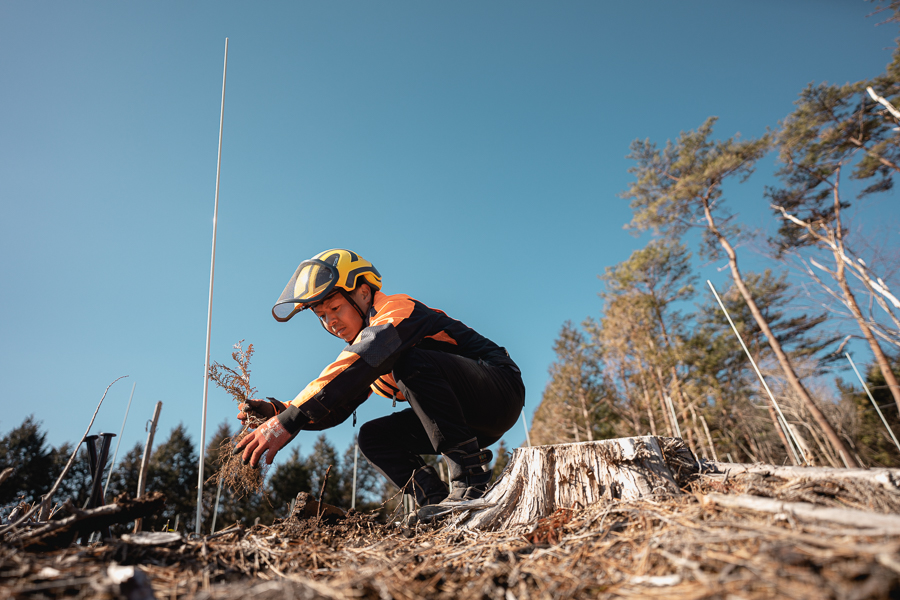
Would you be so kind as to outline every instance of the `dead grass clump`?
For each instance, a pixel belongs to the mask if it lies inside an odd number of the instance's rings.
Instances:
[[[248,493],[258,493],[262,491],[268,466],[260,459],[260,467],[254,468],[244,464],[240,455],[233,454],[236,445],[253,429],[263,424],[265,420],[249,414],[241,430],[233,436],[224,439],[220,445],[216,462],[219,468],[207,481],[226,486],[239,498]],[[210,366],[209,373],[210,379],[219,387],[226,391],[239,405],[253,398],[257,393],[256,388],[250,385],[250,363],[254,350],[252,342],[245,350],[242,346],[243,339],[233,346],[232,358],[237,364],[237,369],[215,362]]]

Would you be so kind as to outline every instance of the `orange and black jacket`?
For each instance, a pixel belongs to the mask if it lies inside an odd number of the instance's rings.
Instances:
[[[369,395],[371,391],[384,397],[405,400],[391,373],[400,354],[411,347],[446,352],[485,362],[497,366],[509,366],[518,370],[505,349],[439,310],[433,309],[406,295],[386,295],[379,291],[374,296],[366,324],[354,341],[343,350],[335,361],[331,364],[294,399],[280,419],[290,433],[295,433],[301,429],[324,429],[338,424],[347,418]]]

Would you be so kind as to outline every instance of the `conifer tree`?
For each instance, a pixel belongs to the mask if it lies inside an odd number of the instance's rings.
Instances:
[[[286,516],[287,508],[298,493],[305,492],[316,495],[312,488],[309,467],[305,458],[301,456],[299,447],[293,446],[287,460],[279,460],[269,478],[268,484],[269,496],[276,516]]]
[[[687,360],[694,366],[696,379],[703,387],[706,394],[716,398],[718,404],[713,427],[724,434],[719,438],[737,445],[728,429],[738,428],[740,435],[754,438],[756,445],[765,447],[772,432],[776,433],[785,452],[766,450],[761,452],[771,457],[770,463],[780,463],[787,459],[797,463],[774,407],[760,386],[748,360],[715,299],[708,296],[695,315],[696,326],[689,347]],[[826,314],[809,315],[790,310],[796,299],[785,275],[777,277],[767,270],[763,273],[744,272],[744,281],[754,298],[766,298],[760,309],[782,347],[792,360],[814,365],[818,373],[837,357],[826,352],[838,339],[817,331],[827,318]],[[736,286],[732,284],[721,290],[721,299],[758,365],[775,359],[760,328]],[[759,411],[745,405],[754,396],[767,410],[772,427],[763,427],[754,414]],[[746,453],[736,447],[726,450],[735,454]]]
[[[344,497],[343,493],[341,466],[337,452],[333,445],[327,440],[325,434],[321,434],[317,438],[309,455],[306,459],[306,463],[310,476],[313,497],[318,497],[327,471],[328,476],[323,497],[323,502],[349,509],[349,498]],[[329,465],[332,469],[328,472]]]
[[[765,335],[790,386],[803,403],[847,466],[858,466],[855,459],[802,382],[789,358],[773,333],[757,303],[744,282],[733,243],[741,234],[724,205],[723,184],[734,177],[746,179],[752,172],[756,162],[771,148],[772,138],[767,134],[758,139],[744,141],[737,136],[724,140],[711,139],[716,118],[711,117],[697,130],[682,133],[674,144],[670,142],[661,150],[652,142],[636,140],[632,145],[630,157],[638,163],[630,170],[635,176],[635,181],[623,196],[629,200],[634,211],[631,227],[641,230],[652,229],[671,237],[680,237],[693,227],[702,227],[701,254],[714,259],[727,258],[733,280],[757,323]]]
[[[53,461],[51,451],[46,445],[46,433],[41,431],[39,422],[35,420],[33,415],[29,415],[19,426],[14,428],[0,440],[0,472],[9,467],[14,469],[13,475],[0,487],[0,506],[20,499],[32,503],[49,490],[54,481],[51,477]]]
[[[532,442],[536,445],[604,439],[613,435],[611,423],[615,418],[604,382],[598,348],[589,343],[585,335],[570,322],[565,322],[554,345],[556,359],[550,368],[550,379],[544,391],[541,403],[536,411],[531,431]]]
[[[602,277],[607,289],[600,295],[609,301],[617,297],[627,297],[629,302],[641,307],[653,321],[653,328],[658,331],[663,347],[656,349],[653,335],[646,340],[659,360],[655,374],[662,382],[667,372],[675,400],[679,408],[689,447],[696,453],[698,445],[688,412],[693,403],[685,397],[681,381],[685,375],[680,355],[682,340],[681,332],[684,320],[679,311],[671,309],[673,304],[686,301],[693,296],[695,275],[691,272],[690,255],[685,246],[675,240],[663,238],[651,240],[645,248],[633,252],[629,259],[607,269]]]
[[[809,267],[809,274],[846,307],[873,353],[896,405],[900,411],[900,383],[891,368],[890,361],[877,336],[900,348],[900,302],[883,281],[854,249],[852,232],[846,226],[848,209],[868,195],[893,188],[894,179],[900,172],[900,143],[894,129],[900,124],[900,114],[874,99],[879,98],[888,105],[900,99],[900,52],[898,48],[884,74],[871,80],[838,86],[829,84],[809,85],[801,94],[795,111],[784,120],[778,136],[781,188],[768,190],[768,196],[782,225],[774,241],[780,255],[814,249],[830,256],[830,269],[810,257],[811,264],[828,274],[837,284],[839,292],[831,291]],[[857,297],[861,292],[880,306],[889,325],[885,328],[873,313],[866,314]],[[841,177],[866,184],[852,202]],[[851,276],[855,276],[860,289],[854,292]]]
[[[855,404],[857,415],[857,430],[854,435],[861,457],[874,467],[893,468],[900,467],[900,453],[865,391],[859,387],[855,375],[852,381],[837,380],[838,390]],[[894,401],[879,365],[873,363],[865,371],[866,384],[895,436],[900,436],[900,417],[897,412],[891,409]],[[891,361],[893,373],[900,378],[900,361],[895,356]]]
[[[361,511],[373,510],[377,508],[380,501],[379,494],[383,477],[361,453],[357,457],[356,504],[356,510]],[[353,491],[353,480],[354,458],[356,443],[355,438],[344,452],[340,471],[341,475],[341,496],[346,508],[350,508]]]
[[[115,467],[111,478],[109,487],[108,498],[112,498],[119,494],[124,492],[129,494],[132,498],[136,496],[141,464],[142,463],[144,444],[138,441],[133,447],[126,452]]]
[[[61,483],[54,500],[62,502],[68,499],[72,499],[74,505],[80,508],[86,505],[91,489],[92,477],[87,450],[83,446],[72,465]],[[52,461],[52,481],[56,481],[67,463],[73,451],[73,443],[65,442],[51,452]]]
[[[230,455],[230,447],[224,443],[238,433],[239,429],[232,431],[229,421],[223,421],[218,427],[211,437],[206,450],[204,472],[208,478],[203,495],[204,508],[203,513],[207,525],[211,526],[216,495],[219,494],[218,515],[216,519],[216,528],[220,529],[236,522],[252,525],[257,517],[264,523],[271,523],[274,516],[273,503],[265,493],[247,492],[243,490],[237,491],[227,484],[223,486],[220,494],[215,483],[215,474],[222,466],[220,452],[225,447],[226,456]]]
[[[158,527],[169,521],[169,527],[173,527],[177,516],[180,522],[179,528],[185,530],[193,529],[196,507],[196,490],[198,474],[197,455],[192,441],[183,425],[179,424],[171,432],[167,440],[158,446],[153,453],[150,461],[147,491],[159,491],[166,495],[166,504],[162,514],[151,522],[145,521],[145,526]]]

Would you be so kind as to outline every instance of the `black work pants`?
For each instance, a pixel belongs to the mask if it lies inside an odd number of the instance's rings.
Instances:
[[[400,356],[392,372],[398,386],[410,404],[410,408],[364,423],[360,429],[358,439],[360,451],[381,473],[399,487],[403,487],[416,469],[425,464],[420,455],[438,454],[476,437],[480,447],[484,448],[494,443],[515,424],[523,407],[525,391],[520,372],[513,366],[494,366],[484,362],[442,352],[410,348]]]

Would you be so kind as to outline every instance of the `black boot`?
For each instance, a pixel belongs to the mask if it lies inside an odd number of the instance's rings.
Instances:
[[[447,460],[451,483],[451,489],[447,501],[460,501],[477,499],[484,495],[492,476],[489,464],[492,458],[492,451],[480,449],[477,439],[473,438],[452,448],[445,450],[443,454]]]
[[[437,504],[444,500],[448,495],[448,489],[446,484],[442,481],[437,473],[432,466],[426,465],[416,470],[413,474],[411,484],[414,496],[417,503],[420,507],[430,505]]]

